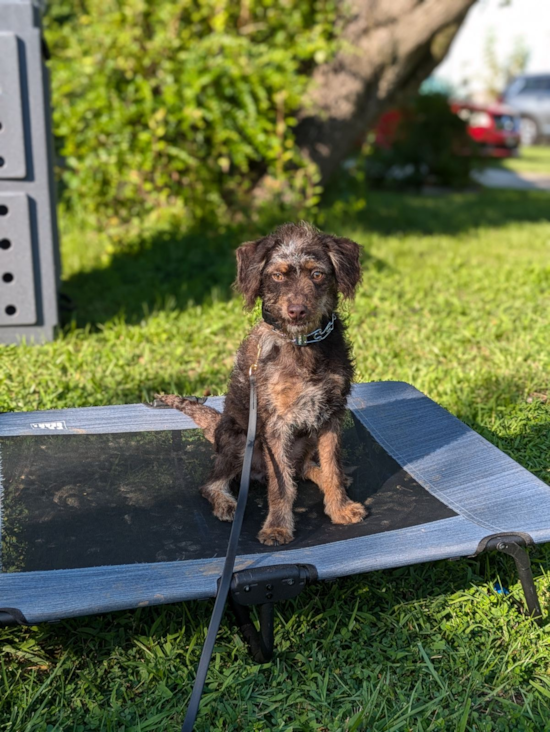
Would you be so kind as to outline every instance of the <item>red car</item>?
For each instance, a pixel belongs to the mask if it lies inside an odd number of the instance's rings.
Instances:
[[[484,105],[467,102],[451,101],[451,110],[467,123],[469,136],[480,145],[484,154],[491,157],[508,157],[516,155],[520,142],[520,116],[514,109],[499,103]],[[387,112],[381,116],[375,130],[375,142],[379,147],[388,148],[392,145],[401,117],[401,111],[393,109]]]
[[[493,157],[509,157],[517,154],[520,141],[520,116],[517,111],[505,105],[498,103],[484,105],[465,102],[452,101],[451,110],[467,123],[469,136],[480,145],[484,154]]]

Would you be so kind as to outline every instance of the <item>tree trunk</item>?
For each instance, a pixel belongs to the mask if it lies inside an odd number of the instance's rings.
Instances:
[[[442,60],[474,0],[371,0],[341,0],[346,17],[341,36],[345,46],[331,62],[318,67],[313,76],[310,91],[303,105],[297,130],[297,140],[304,154],[318,165],[321,173],[322,183],[326,182],[383,110],[396,101],[401,94],[417,89],[420,84]]]

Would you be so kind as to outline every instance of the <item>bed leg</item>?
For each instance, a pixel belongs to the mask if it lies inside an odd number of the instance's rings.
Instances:
[[[0,627],[16,625],[30,625],[30,624],[25,617],[21,611],[15,608],[0,608]]]
[[[542,620],[542,612],[533,577],[530,560],[526,547],[535,545],[529,534],[522,532],[487,535],[479,544],[474,556],[478,556],[485,551],[495,550],[513,557],[522,586],[529,614],[532,619],[540,625]]]
[[[298,596],[307,584],[317,579],[317,570],[311,565],[272,565],[244,570],[234,573],[230,593],[230,603],[241,631],[248,644],[254,660],[259,663],[267,663],[272,659],[274,652],[274,603]],[[259,608],[260,630],[256,630],[249,608],[256,604]]]
[[[267,663],[273,658],[274,652],[274,604],[268,603],[259,605],[260,628],[258,632],[251,617],[250,607],[246,606],[240,605],[231,598],[231,607],[235,615],[240,630],[249,647],[253,659],[258,663],[262,664]]]
[[[540,625],[542,618],[542,612],[533,577],[529,555],[526,549],[519,543],[513,540],[501,539],[496,544],[495,549],[500,552],[512,556],[515,562],[521,584],[523,589],[526,602],[530,616]]]

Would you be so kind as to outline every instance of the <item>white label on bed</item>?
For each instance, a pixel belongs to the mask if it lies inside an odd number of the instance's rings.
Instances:
[[[67,429],[65,421],[54,421],[56,422],[38,423],[31,423],[30,425],[32,429],[53,430],[65,430]]]

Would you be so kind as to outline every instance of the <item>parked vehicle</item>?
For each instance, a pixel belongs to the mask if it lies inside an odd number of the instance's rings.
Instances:
[[[502,101],[509,105],[519,112],[521,116],[521,124],[520,128],[522,144],[532,145],[550,136],[550,73],[544,74],[526,74],[518,77],[507,87],[502,96]]]
[[[517,154],[518,149],[521,139],[520,127],[521,123],[520,115],[511,107],[498,103],[483,105],[466,102],[452,101],[451,110],[467,123],[467,131],[471,138],[480,146],[482,154],[492,157],[509,157]]]
[[[516,155],[520,144],[520,115],[511,107],[498,103],[487,105],[456,101],[452,101],[450,105],[453,112],[466,122],[468,135],[478,144],[482,154],[491,157],[503,158]],[[393,109],[382,115],[376,127],[375,138],[378,147],[389,149],[395,137],[402,115],[399,110]],[[471,150],[463,149],[460,154],[472,154]]]

